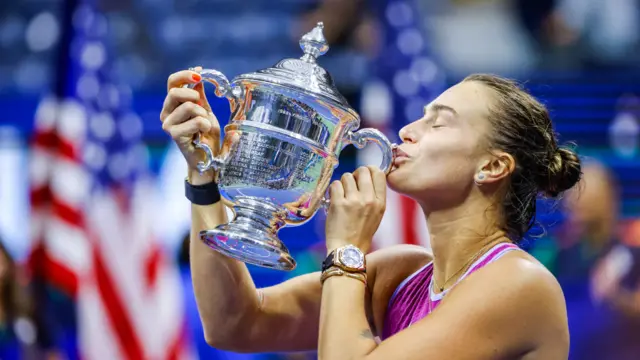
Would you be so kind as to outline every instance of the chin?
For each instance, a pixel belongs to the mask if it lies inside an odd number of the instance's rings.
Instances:
[[[406,195],[410,192],[410,187],[411,177],[406,174],[406,171],[402,171],[405,169],[398,168],[394,168],[387,176],[387,183],[389,188],[395,192]]]

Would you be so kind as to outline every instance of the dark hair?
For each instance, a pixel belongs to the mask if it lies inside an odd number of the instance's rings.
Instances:
[[[535,223],[536,203],[539,194],[555,199],[563,192],[573,187],[581,178],[581,163],[576,153],[569,148],[559,146],[547,108],[519,86],[516,82],[493,75],[477,74],[466,77],[463,81],[472,81],[480,83],[492,90],[496,94],[493,104],[489,108],[489,119],[494,130],[490,138],[490,147],[504,151],[512,155],[515,160],[515,168],[510,178],[503,203],[505,218],[505,229],[510,238],[515,241],[520,240]]]
[[[4,274],[0,281],[1,294],[0,295],[0,306],[6,319],[9,323],[13,321],[25,312],[25,300],[19,284],[18,282],[17,267],[15,262],[1,240],[0,243],[0,257],[2,257],[1,261],[5,262],[6,269]]]

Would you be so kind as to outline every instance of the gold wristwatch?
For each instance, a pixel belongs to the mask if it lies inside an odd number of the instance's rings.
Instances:
[[[324,261],[322,267],[323,273],[333,267],[336,267],[344,271],[352,273],[366,273],[366,261],[364,253],[359,249],[352,245],[345,245],[347,246],[340,247],[330,252]]]

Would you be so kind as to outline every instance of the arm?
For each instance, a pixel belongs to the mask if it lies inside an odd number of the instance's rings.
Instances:
[[[256,290],[245,265],[240,262],[227,258],[208,248],[198,239],[191,239],[191,253],[194,288],[207,342],[215,347],[238,352],[267,352],[317,350],[321,301],[323,296],[319,272],[299,276],[274,286]],[[413,246],[396,246],[373,252],[367,256],[368,268],[368,288],[358,304],[364,307],[366,328],[373,327],[375,322],[381,324],[388,300],[397,283],[415,270],[416,264],[427,263],[431,256],[424,248]],[[194,222],[193,233],[212,226],[222,219],[224,212],[216,205],[208,207],[193,206]],[[379,268],[396,270],[377,274]],[[374,321],[374,314],[378,315]]]
[[[322,289],[318,272],[299,276],[277,285],[257,290],[244,264],[226,257],[210,249],[197,238],[191,238],[191,257],[194,289],[207,342],[217,348],[242,352],[268,352],[317,350]],[[393,283],[397,273],[387,272],[381,276],[382,285],[376,281],[377,268],[395,266],[402,278],[412,271],[413,267],[405,265],[426,262],[430,256],[423,248],[409,246],[399,246],[367,254],[369,280],[367,292],[372,293],[375,301],[385,308],[390,293],[388,283]],[[192,234],[215,226],[224,220],[225,213],[220,204],[212,206],[202,206],[192,205],[193,217]],[[374,321],[370,295],[365,297],[363,288],[360,305],[367,308],[363,312],[367,330]],[[398,262],[404,263],[398,267]]]
[[[277,286],[262,291],[263,297],[257,291],[245,264],[222,255],[207,247],[198,237],[200,231],[212,228],[227,221],[226,213],[223,202],[208,206],[192,205],[192,215],[190,253],[193,286],[206,340],[211,345],[219,348],[240,351],[271,351],[313,349],[317,344],[317,328],[320,292],[317,275],[306,275]],[[220,147],[220,127],[207,102],[202,84],[197,84],[193,90],[182,85],[198,83],[202,77],[195,71],[179,71],[168,78],[168,92],[160,117],[163,128],[175,141],[189,165],[189,181],[195,185],[207,183],[213,180],[213,173],[199,174],[195,169],[201,155],[195,149],[192,143],[193,136],[200,131],[203,139],[216,153]]]
[[[205,338],[209,344],[215,347],[225,347],[234,346],[233,341],[242,340],[238,336],[251,317],[255,317],[261,306],[253,282],[245,265],[224,256],[208,248],[198,237],[200,231],[214,228],[218,225],[227,222],[225,207],[221,201],[216,204],[208,206],[191,205],[192,218],[190,246],[190,262],[193,287],[201,320],[203,325]],[[190,170],[189,181],[195,185],[204,184],[212,181],[212,174],[200,176],[197,171]]]
[[[207,342],[217,348],[242,352],[295,351],[315,349],[317,342],[317,336],[320,296],[319,276],[317,273],[300,276],[273,287],[257,290],[245,264],[227,257],[207,247],[196,235],[202,230],[210,229],[226,221],[226,213],[221,203],[211,206],[202,206],[192,205],[191,265],[194,290]]]
[[[451,358],[460,359],[485,359],[523,355],[534,351],[540,354],[540,358],[551,359],[566,359],[568,355],[568,334],[566,330],[566,315],[561,291],[555,279],[539,265],[510,253],[501,261],[483,268],[456,287],[436,310],[427,317],[378,345],[371,337],[367,330],[363,304],[358,300],[363,294],[362,284],[356,280],[341,277],[329,278],[323,286],[323,300],[321,316],[321,335],[319,347],[320,359],[378,360],[387,359],[407,360]],[[549,346],[539,347],[543,343]]]

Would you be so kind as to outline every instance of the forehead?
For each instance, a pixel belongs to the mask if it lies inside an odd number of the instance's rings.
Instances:
[[[451,107],[456,111],[459,117],[467,121],[472,125],[485,122],[481,120],[486,118],[489,114],[488,107],[492,100],[490,90],[480,83],[472,81],[466,81],[455,85],[443,92],[434,102]]]

